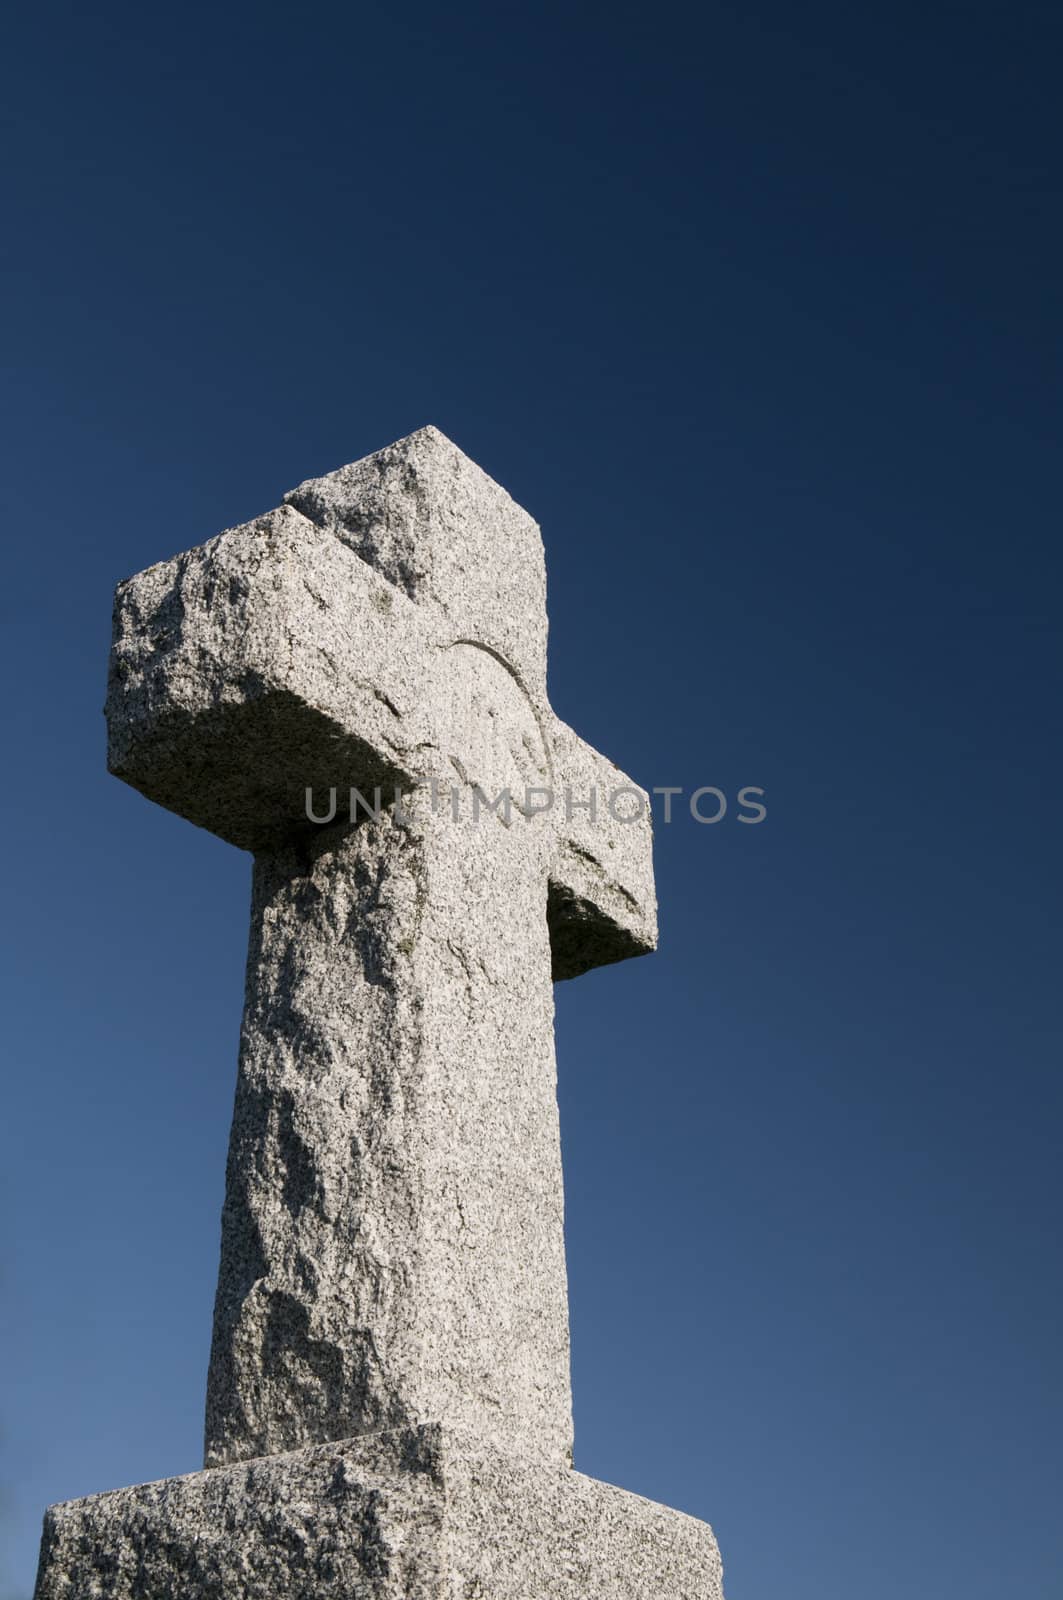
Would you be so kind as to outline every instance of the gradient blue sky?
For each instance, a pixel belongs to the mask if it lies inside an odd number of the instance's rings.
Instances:
[[[36,7],[8,19],[7,339],[6,826],[3,1505],[4,1600],[28,1597],[46,1502],[196,1468],[245,952],[249,860],[106,777],[101,713],[113,582],[275,504],[286,489],[433,421],[542,521],[550,578],[552,696],[560,714],[644,783],[765,787],[768,821],[657,829],[661,952],[558,989],[578,1467],[710,1519],[724,1550],[729,1600],[984,1600],[1059,1594],[1060,1387],[1059,628],[1060,238],[1058,8],[1026,4],[423,6]]]

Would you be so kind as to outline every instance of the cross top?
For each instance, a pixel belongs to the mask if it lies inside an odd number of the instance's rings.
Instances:
[[[427,427],[370,457],[293,489],[279,509],[130,579],[117,589],[108,708],[110,769],[144,794],[255,855],[248,967],[207,1402],[208,1466],[409,1422],[442,1421],[506,1448],[564,1458],[571,1446],[567,1313],[551,981],[654,948],[656,936],[648,805],[642,792],[555,716],[547,702],[545,572],[537,524],[436,429]],[[402,805],[352,822],[344,804],[348,790],[400,792]],[[329,827],[308,821],[305,797],[343,796]],[[505,789],[514,809],[491,805]]]

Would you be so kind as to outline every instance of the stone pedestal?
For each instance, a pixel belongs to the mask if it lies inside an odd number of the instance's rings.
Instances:
[[[709,1525],[563,1467],[487,1451],[450,1429],[428,1424],[317,1446],[57,1505],[46,1516],[36,1600],[316,1600],[722,1600],[720,1557]]]

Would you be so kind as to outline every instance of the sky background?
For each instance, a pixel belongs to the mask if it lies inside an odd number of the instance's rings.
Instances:
[[[0,1263],[5,1344],[0,1495],[4,1600],[29,1600],[45,1503],[197,1468],[246,943],[250,860],[106,776],[102,709],[113,583],[274,505],[291,486],[434,422],[539,518],[549,562],[552,695],[556,711],[645,785],[764,786],[768,820],[657,828],[661,952],[561,986],[556,994],[579,1468],[712,1521],[724,1555],[728,1600],[984,1600],[1060,1592],[1060,820],[1060,26],[1052,5],[422,5],[37,6],[7,21],[5,620],[5,1094]]]

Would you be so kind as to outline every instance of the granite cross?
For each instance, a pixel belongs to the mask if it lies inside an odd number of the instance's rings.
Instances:
[[[108,707],[110,769],[152,799],[254,854],[251,933],[207,1400],[206,1463],[212,1466],[417,1422],[441,1422],[520,1455],[570,1460],[569,1352],[551,981],[654,948],[656,923],[646,796],[554,716],[547,700],[545,578],[541,539],[535,522],[437,430],[428,427],[368,458],[294,490],[279,509],[130,579],[117,590]],[[375,787],[402,803],[350,819],[348,787],[372,804]],[[328,827],[307,817],[307,791],[318,816],[331,788],[342,797]]]

